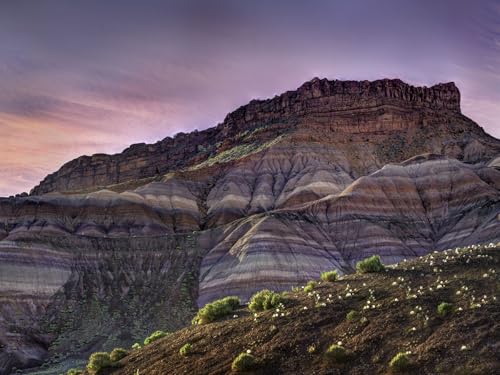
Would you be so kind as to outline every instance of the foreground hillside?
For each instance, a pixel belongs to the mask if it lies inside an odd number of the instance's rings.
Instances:
[[[231,372],[231,363],[242,352],[249,352],[257,359],[252,371],[263,374],[381,374],[390,372],[389,361],[399,352],[406,352],[411,364],[404,372],[423,374],[496,374],[500,369],[500,307],[499,300],[500,244],[484,246],[475,246],[430,254],[412,261],[402,262],[379,273],[351,274],[332,282],[323,281],[307,293],[300,288],[286,294],[283,305],[254,315],[246,308],[240,308],[219,322],[194,326],[181,330],[131,353],[120,362],[113,374],[221,374]],[[347,351],[347,359],[340,364],[325,359],[325,352],[331,344],[341,345]],[[187,343],[192,345],[191,352],[183,357],[178,351]],[[444,312],[438,313],[438,307],[443,301],[452,305]]]

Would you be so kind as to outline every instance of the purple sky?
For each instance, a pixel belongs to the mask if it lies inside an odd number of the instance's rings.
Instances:
[[[500,138],[500,1],[419,0],[280,1],[133,1],[121,0],[109,1],[18,0],[0,2],[0,125],[2,142],[0,149],[0,196],[26,191],[65,162],[82,154],[119,152],[131,143],[153,142],[178,132],[215,126],[230,111],[254,98],[265,98],[299,86],[303,82],[316,76],[332,79],[357,79],[400,78],[415,85],[431,85],[439,82],[454,81],[462,92],[462,111],[494,135]]]

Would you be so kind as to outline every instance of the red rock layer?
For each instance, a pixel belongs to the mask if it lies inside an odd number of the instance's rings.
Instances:
[[[363,138],[341,137],[332,140],[328,134],[339,134],[370,136],[374,133],[386,134],[397,131],[418,137],[417,143],[425,143],[426,135],[414,133],[434,131],[436,126],[446,133],[446,138],[438,140],[446,155],[469,161],[484,161],[500,150],[500,144],[486,134],[474,123],[460,114],[460,93],[453,83],[441,84],[430,87],[413,87],[399,80],[357,81],[334,81],[314,79],[297,89],[268,100],[255,100],[231,113],[217,127],[185,134],[181,133],[173,138],[168,137],[152,145],[142,144],[133,145],[120,154],[83,156],[64,165],[61,169],[46,177],[31,193],[37,195],[57,191],[95,190],[101,187],[162,175],[170,171],[190,167],[232,148],[250,142],[260,144],[281,134],[303,129],[307,138],[312,126],[320,126],[320,131],[333,145],[347,141],[358,144],[364,142]],[[376,159],[379,167],[389,161],[402,161],[399,155],[382,150],[382,157]],[[429,151],[420,146],[420,151],[409,156]],[[410,139],[405,135],[403,142]]]

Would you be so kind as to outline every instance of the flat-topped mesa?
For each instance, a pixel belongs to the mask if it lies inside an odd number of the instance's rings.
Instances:
[[[352,142],[351,135],[410,133],[419,133],[419,127],[428,125],[453,138],[455,143],[460,143],[452,133],[458,133],[463,138],[469,133],[475,133],[484,138],[483,130],[460,113],[460,93],[454,83],[437,84],[431,87],[414,87],[398,79],[386,79],[374,81],[340,81],[314,78],[293,91],[288,91],[271,99],[253,101],[228,114],[223,122],[215,127],[187,134],[181,133],[172,138],[168,137],[154,144],[136,144],[119,154],[111,155],[100,154],[80,157],[67,163],[57,171],[47,176],[30,194],[37,195],[55,191],[68,192],[97,189],[101,187],[145,179],[159,177],[169,172],[189,168],[230,149],[248,143],[262,145],[293,129],[294,140],[314,141],[319,140],[331,143]],[[384,161],[401,161],[396,154]],[[461,156],[463,149],[454,153]],[[418,152],[428,152],[432,150],[422,149]]]
[[[345,81],[314,78],[300,86],[297,90],[286,92],[271,99],[263,100],[254,100],[247,104],[228,114],[223,123],[227,126],[240,127],[245,123],[266,122],[278,120],[292,116],[301,116],[367,109],[372,109],[382,106],[392,106],[407,109],[427,109],[460,113],[460,92],[453,82],[437,84],[431,87],[417,87],[409,85],[398,79],[387,79],[372,81]]]

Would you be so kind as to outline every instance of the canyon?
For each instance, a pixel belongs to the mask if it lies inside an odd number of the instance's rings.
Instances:
[[[188,325],[199,306],[226,295],[237,295],[245,301],[258,289],[288,290],[335,268],[341,275],[352,272],[356,261],[377,253],[387,265],[455,247],[500,241],[500,141],[487,134],[480,126],[460,112],[460,90],[451,82],[428,87],[414,87],[399,80],[357,81],[333,81],[315,78],[293,91],[265,100],[255,100],[227,115],[222,123],[210,129],[165,138],[154,144],[134,144],[119,154],[83,156],[67,163],[33,188],[29,195],[0,199],[0,374],[9,374],[13,367],[54,366],[65,361],[84,358],[94,351],[132,344],[156,329],[175,330]]]

